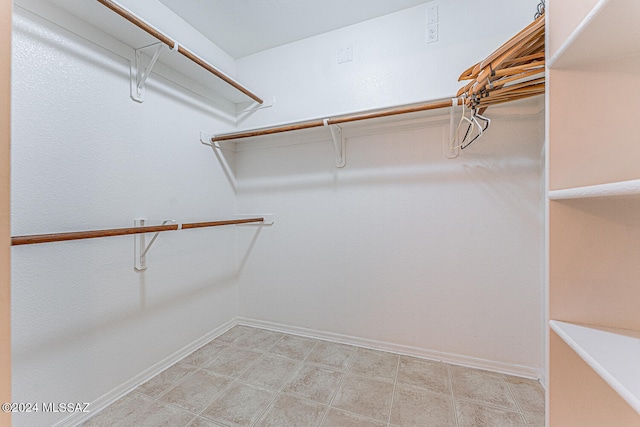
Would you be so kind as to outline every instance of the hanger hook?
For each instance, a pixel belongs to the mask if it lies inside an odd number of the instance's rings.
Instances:
[[[542,16],[545,12],[545,0],[540,0],[540,2],[537,7],[537,11],[535,15],[534,14],[534,19],[537,19]]]

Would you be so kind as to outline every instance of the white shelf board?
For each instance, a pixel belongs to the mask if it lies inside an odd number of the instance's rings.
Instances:
[[[632,180],[610,183],[596,185],[549,191],[548,196],[550,200],[559,200],[603,197],[640,195],[640,179],[636,180]]]
[[[551,320],[550,327],[565,342],[606,382],[637,412],[640,413],[640,331],[636,331],[588,326]]]
[[[40,10],[42,5],[49,3],[59,9],[72,15],[91,26],[99,30],[131,48],[131,52],[125,55],[125,59],[131,60],[133,56],[133,49],[140,48],[160,41],[101,4],[94,0],[49,0],[45,4],[40,0],[16,0],[16,4],[47,20],[45,11]],[[177,52],[172,52],[168,49],[164,49],[159,58],[158,63],[173,72],[196,82],[221,97],[235,104],[240,104],[253,102],[252,98],[230,85]],[[73,28],[66,28],[84,38],[100,43],[93,39],[94,34],[89,35],[82,31],[78,31],[78,26],[69,25]],[[192,52],[216,68],[235,81],[233,77],[202,56],[197,52]],[[48,13],[56,13],[64,23],[64,16],[49,8]],[[154,67],[154,73],[159,73],[160,67]],[[155,27],[153,22],[148,22],[150,26]],[[170,75],[162,76],[173,80]],[[166,35],[173,39],[171,34]],[[120,55],[122,52],[113,52]],[[184,48],[189,48],[187,43]],[[144,16],[139,17],[144,20]]]
[[[640,55],[640,5],[640,1],[634,0],[600,0],[548,62],[548,67],[555,69],[565,69],[589,63],[594,63],[616,58]]]

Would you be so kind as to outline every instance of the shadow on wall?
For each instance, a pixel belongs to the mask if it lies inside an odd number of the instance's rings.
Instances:
[[[274,191],[288,191],[355,186],[403,185],[408,184],[427,185],[441,183],[454,183],[475,185],[491,185],[492,180],[502,180],[524,175],[538,174],[540,169],[540,149],[542,141],[537,133],[530,133],[528,129],[540,120],[539,114],[527,116],[519,116],[517,120],[525,123],[524,127],[515,120],[497,119],[485,136],[466,149],[455,159],[446,159],[442,150],[448,140],[449,124],[441,121],[415,124],[410,128],[393,129],[386,126],[381,129],[363,127],[344,130],[347,150],[345,168],[336,168],[333,144],[325,129],[306,130],[245,140],[235,143],[221,144],[221,148],[213,148],[214,153],[230,184],[238,195]]]
[[[541,191],[540,187],[531,182],[530,176],[539,173],[535,159],[519,164],[507,161],[501,162],[499,158],[493,161],[485,162],[481,161],[476,164],[468,165],[464,167],[467,176],[473,177],[473,188],[477,191],[485,194],[487,199],[491,200],[500,205],[502,209],[510,212],[518,212],[521,218],[530,225],[541,225],[543,220],[540,215],[537,197],[533,196]],[[533,197],[523,197],[523,192],[530,193]],[[500,179],[499,176],[508,176],[510,179]]]
[[[30,340],[28,344],[22,345],[13,353],[13,357],[22,364],[27,364],[33,357],[41,358],[43,353],[58,353],[70,348],[76,347],[76,343],[85,341],[88,336],[95,335],[96,331],[100,331],[129,328],[145,317],[161,312],[177,305],[181,305],[201,298],[214,288],[228,284],[235,280],[235,275],[224,278],[220,278],[215,282],[203,282],[195,284],[190,290],[169,298],[165,298],[150,305],[141,302],[145,297],[146,283],[142,274],[140,280],[140,289],[141,305],[135,308],[131,308],[114,313],[108,316],[101,316],[99,320],[87,323],[76,322],[72,328],[64,327],[64,334],[47,334],[36,340]]]
[[[90,307],[81,308],[91,314],[90,321],[65,321],[63,325],[51,325],[53,330],[48,331],[41,330],[37,337],[32,337],[28,341],[14,346],[14,358],[25,364],[35,357],[41,358],[44,353],[56,353],[75,346],[90,336],[95,336],[97,331],[103,332],[131,328],[163,312],[210,298],[211,294],[225,288],[234,286],[248,260],[260,234],[261,227],[256,227],[250,244],[242,249],[238,248],[238,259],[241,260],[235,269],[227,269],[226,273],[199,279],[190,282],[188,287],[183,286],[179,279],[171,280],[175,285],[174,292],[169,293],[164,289],[155,289],[149,285],[155,281],[149,280],[145,271],[135,273],[138,290],[138,300],[133,304],[116,303],[103,308],[104,313],[98,313]],[[78,258],[74,267],[64,265],[71,273],[75,269],[90,269],[94,275],[102,280],[110,280],[113,275],[111,269],[112,265],[104,265],[104,271],[96,270],[96,266],[86,265]],[[85,284],[83,288],[87,290],[85,295],[70,294],[79,303],[103,298],[93,288],[105,285],[98,282]],[[24,246],[14,248],[14,251],[33,251],[34,247]],[[106,293],[119,293],[122,287],[115,286]],[[40,298],[47,299],[47,294],[35,290]],[[64,313],[65,308],[61,308],[56,315],[67,317]],[[50,289],[49,291],[59,295],[63,290]],[[20,252],[14,253],[14,259],[20,258]],[[51,314],[43,313],[44,318],[50,318]],[[182,264],[181,259],[175,259],[176,264]],[[65,287],[64,292],[78,292],[69,290]],[[73,282],[74,277],[70,277],[68,281]],[[47,284],[51,288],[56,284]],[[158,258],[155,263],[161,263]]]
[[[28,40],[30,45],[42,46],[57,52],[61,52],[73,58],[74,61],[80,61],[100,69],[103,72],[108,72],[121,79],[121,92],[134,104],[138,104],[129,97],[130,58],[126,58],[75,34],[65,31],[22,9],[17,6],[13,21],[14,33],[14,52],[32,52],[29,46],[19,47],[23,40]],[[161,76],[156,72],[149,77],[146,85],[147,91],[151,89],[174,102],[213,116],[214,120],[218,120],[226,126],[232,127],[236,125],[235,110],[235,104],[229,103],[225,105],[214,100],[219,96],[213,95],[209,98],[201,95],[212,91],[184,77],[179,84]],[[79,88],[84,84],[89,86],[84,89],[89,93],[93,90],[92,85],[102,85],[101,81],[87,81],[80,78],[72,82],[74,87]],[[47,57],[41,57],[29,62],[41,64]],[[57,71],[60,64],[56,62],[50,68]],[[133,49],[131,49],[131,58],[133,58]]]

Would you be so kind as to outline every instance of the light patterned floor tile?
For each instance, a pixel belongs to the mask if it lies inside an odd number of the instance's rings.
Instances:
[[[545,414],[529,414],[525,413],[524,416],[525,419],[529,425],[529,427],[545,427]]]
[[[201,366],[206,363],[210,362],[217,357],[222,349],[226,348],[226,345],[213,341],[198,349],[183,359],[181,362],[196,366]]]
[[[162,401],[173,404],[192,412],[198,413],[229,385],[233,380],[229,378],[217,375],[204,370],[200,370],[186,378],[160,398]]]
[[[114,425],[124,426],[136,426],[136,421],[141,417],[147,407],[154,403],[154,400],[146,396],[133,392],[123,397],[112,404],[95,415],[82,425],[85,427],[110,427]]]
[[[521,410],[526,413],[539,414],[544,414],[545,408],[545,393],[543,388],[539,382],[535,380],[521,378],[513,376],[505,376],[507,382]]]
[[[205,363],[202,368],[219,374],[231,377],[238,377],[244,370],[248,368],[261,357],[262,353],[249,350],[232,347],[228,347],[222,350],[221,350],[217,358],[208,363]]]
[[[285,335],[268,351],[271,353],[297,360],[303,361],[311,351],[317,342],[317,340],[310,339],[289,335]]]
[[[490,407],[475,403],[461,400],[456,400],[456,413],[459,427],[527,427],[522,415],[517,412]]]
[[[399,384],[396,386],[390,420],[391,424],[399,426],[448,426],[455,427],[455,423],[453,403],[451,397],[423,389]]]
[[[320,364],[336,370],[345,370],[354,352],[355,348],[347,345],[323,341],[318,341],[316,345],[306,359],[304,362]]]
[[[392,400],[394,387],[393,383],[348,374],[345,378],[332,403],[332,407],[376,419],[382,421],[387,421]]]
[[[149,380],[134,390],[145,395],[157,398],[169,390],[185,377],[198,369],[195,367],[179,362],[178,363],[161,372]]]
[[[157,401],[147,407],[144,413],[136,422],[136,426],[143,427],[183,427],[190,423],[195,417],[195,415],[181,409]]]
[[[329,410],[329,411],[323,422],[321,427],[386,427],[387,423],[369,418],[364,417],[360,415],[350,413],[333,408]]]
[[[188,426],[189,427],[225,427],[224,425],[216,423],[212,421],[199,417],[198,417],[192,421]]]
[[[449,395],[450,391],[449,375],[447,369],[447,365],[441,362],[422,359],[406,356],[401,356],[397,379],[398,383],[418,387],[432,391]]]
[[[236,325],[223,334],[216,338],[214,342],[220,343],[224,343],[232,345],[237,340],[242,336],[246,334],[251,334],[256,329],[247,326],[241,325]]]
[[[324,413],[327,411],[327,407],[318,403],[285,394],[280,394],[256,425],[256,427],[282,427],[286,426],[297,427],[318,427],[323,418]]]
[[[279,390],[301,367],[302,363],[294,360],[274,355],[267,353],[239,377],[247,382],[257,386],[274,390]]]
[[[239,382],[235,382],[227,390],[205,409],[200,416],[228,426],[235,427],[251,426],[267,407],[276,393]]]
[[[250,333],[244,333],[234,341],[233,345],[251,350],[263,352],[268,350],[272,347],[282,338],[284,334],[276,332],[259,329],[255,329]]]
[[[348,372],[363,376],[366,376],[375,379],[389,381],[394,381],[398,365],[399,356],[395,354],[363,348],[357,348],[352,356],[351,361],[348,368]]]
[[[513,410],[517,409],[503,375],[481,370],[458,366],[450,366],[451,377],[454,397],[463,399],[472,400],[506,409]]]
[[[336,392],[343,374],[339,372],[311,365],[304,365],[282,390],[287,393],[292,393],[323,404],[328,404],[335,393]]]

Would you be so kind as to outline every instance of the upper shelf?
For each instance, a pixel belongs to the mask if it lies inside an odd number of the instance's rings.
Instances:
[[[595,185],[556,190],[549,191],[548,196],[550,200],[562,200],[588,198],[602,197],[623,196],[640,195],[640,179],[632,180],[610,183]]]
[[[640,55],[640,8],[640,1],[618,0],[600,0],[551,58],[548,62],[548,68],[565,69],[589,63],[594,63],[615,58]]]
[[[184,31],[177,20],[175,27],[172,23],[164,22],[164,26],[171,29],[172,33],[178,28],[178,35],[166,33],[157,26],[153,17],[148,20],[131,12],[120,4],[111,0],[49,0],[50,3],[78,18],[89,26],[72,23],[41,0],[18,0],[17,4],[38,15],[49,14],[65,22],[65,28],[99,44],[130,60],[133,58],[133,51],[128,53],[121,48],[114,48],[113,43],[107,42],[95,29],[100,30],[132,49],[136,49],[160,42],[170,47],[160,55],[158,61],[163,67],[157,71],[171,79],[173,75],[179,74],[199,84],[203,89],[212,91],[210,97],[218,96],[234,104],[253,102],[262,103],[263,100],[226,73],[222,69],[234,69],[234,63],[220,50],[211,49],[204,41],[196,38],[180,41]],[[189,47],[193,42],[202,53],[197,53]],[[214,61],[222,63],[222,67],[213,65]],[[87,28],[93,28],[93,33],[87,32]],[[212,61],[203,55],[215,58]],[[186,38],[194,36],[189,32]],[[170,51],[174,46],[176,51]],[[167,18],[161,14],[157,16]]]
[[[607,328],[592,327],[551,320],[550,325],[551,329],[555,332],[605,381],[637,412],[640,413],[640,331],[635,331]]]
[[[126,9],[115,2],[110,0],[96,0],[100,3],[149,34],[153,36],[163,43],[189,60],[212,74],[225,83],[246,95],[255,101],[261,104],[263,100],[227,75],[195,54],[184,46],[180,46],[177,40],[173,40]]]

